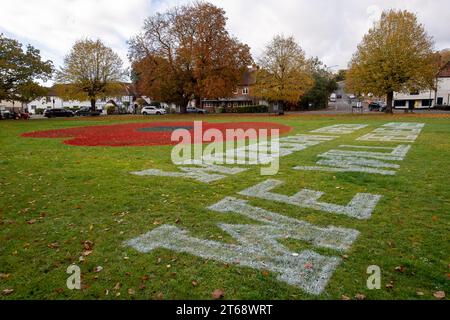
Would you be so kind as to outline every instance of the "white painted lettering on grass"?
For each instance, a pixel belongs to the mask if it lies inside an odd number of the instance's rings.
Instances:
[[[339,124],[331,126],[330,126],[311,131],[313,133],[319,133],[332,134],[341,135],[350,134],[362,129],[366,128],[368,125],[362,124]]]
[[[338,136],[300,135],[268,140],[260,139],[259,143],[235,149],[228,153],[235,160],[245,160],[247,165],[265,165],[270,164],[270,167],[261,167],[261,175],[274,175],[278,170],[279,161],[273,158],[284,157],[306,149],[338,138]],[[183,178],[193,179],[200,182],[207,183],[215,182],[240,173],[250,169],[233,166],[222,166],[214,163],[223,163],[227,161],[227,152],[222,153],[210,150],[203,155],[200,159],[185,159],[182,166],[177,167],[181,171],[170,172],[154,169],[132,172],[131,174],[142,176],[153,176]],[[181,149],[179,149],[174,153],[181,153]],[[181,158],[177,160],[181,161]]]
[[[362,219],[369,219],[374,209],[381,197],[380,195],[376,195],[365,193],[359,193],[346,205],[340,205],[317,201],[325,194],[322,192],[304,189],[292,196],[289,196],[271,192],[274,189],[282,185],[284,181],[274,180],[268,180],[238,193],[241,195],[279,202],[294,205],[300,207],[313,209],[336,214],[345,215],[353,218]]]
[[[235,167],[233,168],[221,166],[213,165],[199,164],[199,165],[188,167],[184,166],[178,168],[183,172],[169,172],[156,169],[152,169],[141,171],[135,172],[131,172],[131,174],[142,176],[150,176],[171,177],[186,178],[193,179],[197,181],[205,183],[209,183],[221,180],[225,178],[230,175],[235,175],[243,172],[249,170],[245,168],[239,168]]]
[[[341,262],[338,257],[322,255],[310,250],[304,250],[300,252],[293,252],[280,243],[279,240],[292,239],[308,242],[316,247],[342,251],[348,250],[357,238],[360,233],[356,230],[331,226],[325,227],[316,226],[310,223],[250,205],[247,201],[232,197],[228,197],[208,208],[212,211],[229,214],[238,214],[261,223],[261,225],[236,224],[238,225],[221,224],[217,225],[234,238],[237,243],[226,243],[201,239],[190,236],[188,232],[172,225],[165,225],[136,238],[130,240],[124,243],[143,253],[147,253],[161,248],[194,255],[198,257],[260,270],[266,270],[276,273],[278,280],[300,288],[308,293],[317,295],[323,292],[336,267]],[[341,206],[317,202],[323,193],[308,190],[304,190],[292,197],[283,196],[268,192],[273,188],[282,184],[282,181],[270,180],[253,188],[245,190],[242,194],[254,196],[340,214],[344,214],[361,219],[368,218],[380,197],[360,193],[346,206]]]
[[[228,197],[209,208],[210,210],[225,213],[234,213],[242,215],[254,220],[277,227],[278,228],[267,228],[272,232],[276,232],[283,238],[288,238],[306,241],[318,247],[322,247],[337,250],[348,250],[359,234],[358,230],[339,228],[332,226],[325,228],[318,227],[304,221],[299,220],[281,215],[261,208],[249,205],[247,201],[232,197]]]
[[[388,162],[386,161],[403,161],[408,153],[411,147],[410,145],[400,145],[395,148],[346,145],[342,145],[338,148],[347,149],[358,149],[377,150],[377,152],[371,151],[361,151],[334,149],[317,156],[322,159],[316,162],[320,166],[300,166],[294,167],[295,170],[312,171],[339,172],[356,172],[385,175],[395,175],[400,166],[394,163]],[[378,152],[382,150],[391,151],[389,152]]]
[[[279,129],[270,129],[270,136],[268,129],[227,129],[225,135],[220,130],[212,128],[203,132],[203,125],[202,121],[195,121],[193,133],[186,129],[181,128],[174,131],[171,137],[171,142],[179,142],[173,149],[171,155],[172,162],[177,165],[190,165],[194,164],[207,165],[251,165],[270,164],[270,168],[261,168],[261,175],[276,175],[279,170],[279,149],[278,145],[279,133]],[[203,143],[210,143],[204,150]],[[192,142],[194,151],[192,154]]]
[[[278,280],[300,288],[308,293],[319,295],[325,288],[327,283],[340,261],[338,257],[326,257],[309,250],[298,253],[293,253],[277,241],[285,235],[279,227],[271,226],[227,225],[223,224],[219,226],[237,240],[238,244],[232,244],[200,239],[190,236],[188,232],[174,226],[164,225],[148,233],[126,242],[126,244],[143,253],[147,253],[160,248],[168,249],[177,252],[191,254],[206,259],[262,270],[267,270],[278,274]]]
[[[260,142],[256,144],[252,144],[233,149],[229,149],[225,152],[208,152],[199,160],[186,159],[183,163],[185,165],[202,163],[213,164],[233,164],[233,161],[239,164],[256,165],[261,165],[268,164],[273,161],[273,157],[284,157],[299,151],[302,151],[312,146],[315,146],[328,141],[331,141],[337,138],[336,136],[300,135],[268,140],[264,139]]]
[[[372,132],[357,139],[359,141],[389,142],[396,142],[413,143],[417,138],[421,132],[425,125],[426,124],[420,123],[406,123],[394,122],[386,124],[380,128],[376,129]]]

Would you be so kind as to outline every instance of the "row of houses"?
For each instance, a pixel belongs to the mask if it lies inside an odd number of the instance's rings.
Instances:
[[[427,109],[439,106],[450,106],[450,61],[440,70],[436,77],[436,89],[425,90],[417,92],[412,92],[408,94],[404,93],[394,93],[394,107],[398,109]],[[203,107],[212,111],[218,108],[225,107],[235,107],[253,105],[267,105],[268,102],[259,98],[254,95],[253,89],[256,82],[256,68],[249,68],[243,75],[241,82],[231,97],[211,100],[204,100],[202,104]]]
[[[36,114],[46,109],[71,108],[75,108],[90,107],[91,105],[90,101],[66,100],[58,96],[54,86],[47,89],[47,94],[28,103],[23,103],[15,101],[0,101],[0,108],[9,110],[20,111],[26,110],[32,114]],[[115,97],[109,97],[97,100],[96,105],[98,110],[106,110],[107,105],[112,105],[123,109],[130,112],[133,112],[134,104],[137,98],[133,85],[125,83]],[[145,101],[150,102],[148,98],[145,97]]]
[[[402,93],[394,93],[394,106],[400,109],[405,108],[431,108],[437,106],[450,106],[450,61],[441,69],[436,78],[436,89],[417,92],[412,92],[408,94]],[[201,102],[201,108],[204,108],[211,112],[217,112],[220,108],[238,107],[254,105],[268,105],[268,102],[255,96],[254,91],[254,87],[256,83],[256,67],[252,67],[247,69],[243,74],[240,83],[230,97],[215,99],[206,99]],[[50,108],[78,108],[91,106],[89,101],[65,100],[59,97],[54,88],[49,88],[48,92],[46,96],[34,100],[27,104],[16,102],[0,101],[0,107],[4,109],[26,109],[33,114],[39,113],[39,110],[44,110]],[[134,113],[137,105],[136,102],[138,98],[143,98],[146,103],[150,103],[151,99],[147,97],[138,95],[134,85],[124,83],[122,91],[118,93],[116,97],[110,97],[98,100],[96,105],[98,109],[105,110],[108,105],[113,105],[126,112]],[[165,107],[171,108],[175,111],[180,111],[176,106],[164,104]]]
[[[256,98],[253,92],[253,88],[256,82],[256,73],[257,69],[252,67],[242,74],[242,79],[231,97],[208,100],[203,100],[200,107],[206,109],[211,112],[218,112],[219,108],[237,107],[263,104],[268,105],[267,101]],[[47,95],[36,99],[28,103],[0,101],[0,106],[7,109],[26,110],[32,114],[36,114],[46,109],[65,108],[75,108],[90,107],[90,101],[66,100],[58,96],[54,87],[48,89]],[[138,95],[134,85],[125,83],[121,91],[114,97],[108,97],[97,100],[96,105],[98,110],[105,110],[109,105],[113,105],[125,112],[134,113],[136,106],[136,102],[138,98],[142,98],[148,104],[152,102],[149,97]],[[176,112],[180,111],[179,107],[174,105],[163,103],[164,107],[169,108]],[[193,101],[190,105],[194,105]]]
[[[75,108],[90,107],[91,105],[90,101],[68,100],[59,97],[54,87],[48,89],[48,91],[46,96],[38,98],[28,103],[27,106],[28,112],[35,114],[39,112],[39,110],[62,108]],[[96,101],[96,107],[100,110],[105,110],[108,105],[116,106],[130,112],[133,112],[133,104],[136,100],[136,95],[134,87],[132,84],[124,83],[116,96],[103,98]]]
[[[394,107],[401,109],[417,109],[432,108],[438,106],[450,106],[450,61],[441,69],[436,78],[436,89],[434,89],[412,92],[408,94],[402,93],[394,93]]]

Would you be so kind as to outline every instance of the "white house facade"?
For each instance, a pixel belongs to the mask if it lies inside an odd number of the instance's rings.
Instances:
[[[409,94],[399,93],[394,93],[394,104],[395,108],[402,109],[402,108],[407,109],[407,108],[412,109],[425,109],[431,108],[437,106],[450,106],[450,61],[441,69],[437,76],[436,81],[436,86],[437,90],[426,90],[418,92],[414,92]]]
[[[73,108],[90,107],[91,105],[90,101],[65,100],[55,95],[49,95],[34,100],[27,104],[27,109],[31,114],[35,114],[39,109],[46,110],[44,109],[67,108]],[[120,107],[132,107],[133,101],[133,96],[123,96],[119,97],[110,97],[102,99],[98,99],[96,103],[96,108],[99,110],[105,110],[107,104],[115,104]]]
[[[91,105],[90,101],[65,100],[57,96],[56,92],[53,88],[49,88],[47,95],[36,99],[26,104],[26,107],[31,114],[36,114],[40,110],[60,108],[73,108],[90,107]],[[123,92],[119,96],[115,97],[109,97],[96,100],[96,109],[105,111],[107,105],[110,104],[118,106],[122,108],[129,108],[130,113],[132,111],[134,100],[135,102],[135,96],[131,87],[133,85],[124,85]]]
[[[24,103],[17,101],[0,100],[0,110],[7,110],[22,109],[24,105]]]

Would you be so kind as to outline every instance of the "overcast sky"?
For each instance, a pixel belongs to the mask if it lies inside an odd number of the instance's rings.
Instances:
[[[384,9],[393,8],[407,9],[416,13],[430,35],[434,36],[436,49],[450,48],[450,0],[444,0],[256,0],[209,0],[213,3],[225,9],[227,14],[229,32],[251,47],[253,55],[256,59],[268,41],[276,34],[293,35],[309,56],[317,56],[329,66],[338,65],[334,69],[345,68],[362,37]],[[52,59],[58,68],[76,39],[89,37],[98,38],[118,52],[128,66],[126,41],[141,29],[144,18],[178,4],[190,2],[181,0],[0,0],[0,33],[19,40],[24,43],[30,43],[40,50],[44,59]]]

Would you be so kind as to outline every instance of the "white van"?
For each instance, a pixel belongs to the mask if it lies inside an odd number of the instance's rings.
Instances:
[[[329,99],[330,102],[336,102],[337,101],[337,97],[335,93],[331,94],[331,95]]]

